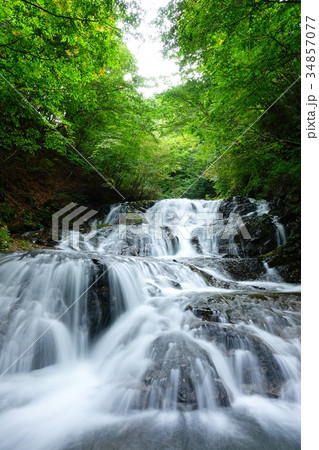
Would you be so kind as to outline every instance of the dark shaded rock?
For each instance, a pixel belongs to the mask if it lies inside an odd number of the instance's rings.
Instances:
[[[161,229],[163,233],[163,237],[166,242],[166,246],[169,246],[174,253],[177,253],[180,247],[179,239],[178,236],[176,236],[171,228],[167,226],[162,226]]]
[[[288,238],[286,243],[260,258],[268,264],[270,268],[275,267],[279,274],[283,279],[285,281],[291,283],[301,283],[301,240],[300,219],[295,224]]]
[[[106,205],[99,208],[97,215],[94,216],[93,220],[97,220],[102,223],[106,218],[112,209],[117,206],[121,206],[120,207],[119,213],[132,213],[132,214],[136,213],[137,216],[144,213],[153,206],[155,205],[156,201],[150,200],[142,200],[144,201],[129,202],[117,203],[110,205]],[[111,225],[118,224],[118,216],[116,219]]]
[[[31,366],[31,370],[38,370],[51,365],[55,364],[57,360],[57,352],[54,340],[50,329],[47,333],[45,327],[43,330],[39,331],[39,335],[45,332],[41,339],[37,340],[34,347],[34,351]]]
[[[173,287],[177,289],[182,289],[182,288],[181,284],[173,280],[169,280],[169,281],[172,286]]]
[[[186,311],[190,310],[195,316],[205,321],[214,322],[220,322],[222,321],[220,316],[221,312],[219,311],[213,310],[205,303],[200,306],[196,306],[188,305],[185,310]]]
[[[256,357],[259,366],[252,366],[248,364],[243,369],[243,376],[244,390],[248,393],[255,393],[264,394],[273,397],[278,397],[285,379],[280,367],[271,350],[257,337],[248,333],[247,331],[235,329],[233,327],[211,324],[204,324],[201,328],[200,335],[213,342],[227,355],[233,360],[235,350],[246,350]],[[256,384],[252,375],[251,371],[256,371],[259,377],[260,383]]]
[[[278,216],[280,221],[285,227],[288,237],[295,227],[296,222],[297,223],[297,227],[300,233],[301,197],[301,187],[296,177],[292,177],[286,174],[286,179],[280,179],[281,183],[278,183],[278,188],[275,193],[271,192],[269,204],[271,209],[270,213],[275,216]]]
[[[31,231],[26,232],[21,235],[15,235],[14,237],[20,238],[27,241],[31,242],[33,244],[39,245],[44,247],[53,248],[56,244],[56,243],[52,238],[52,229],[50,228],[42,228],[42,229]]]
[[[256,258],[249,258],[241,259],[228,256],[222,258],[218,257],[204,258],[190,258],[178,260],[182,263],[201,276],[210,284],[217,287],[234,288],[238,289],[242,288],[235,283],[232,283],[232,280],[237,281],[247,281],[256,280],[265,274],[265,270],[264,266],[260,260]],[[229,278],[229,281],[220,280],[201,269],[208,269],[210,268],[219,271],[226,279]]]
[[[298,191],[293,199],[281,195],[277,199],[270,201],[271,213],[265,213],[261,215],[257,215],[256,204],[245,197],[235,197],[223,200],[220,206],[220,212],[223,213],[225,227],[232,214],[239,215],[249,234],[252,239],[245,239],[242,233],[236,228],[234,236],[230,240],[224,239],[220,235],[219,252],[226,254],[233,253],[230,243],[234,242],[239,257],[256,257],[273,251],[278,247],[278,243],[276,235],[278,231],[275,223],[275,219],[284,226],[285,231],[288,236],[292,234],[300,236],[300,225],[297,224],[300,218]],[[294,246],[294,253],[297,260],[300,246],[296,240]],[[287,275],[284,274],[286,279]]]
[[[229,217],[230,213],[236,213],[242,216],[244,216],[250,213],[255,211],[256,209],[255,205],[247,197],[241,196],[233,197],[226,199],[224,199],[221,203],[219,210],[224,216],[224,218]]]
[[[124,295],[122,291],[121,285],[116,282],[116,279],[110,280],[110,273],[107,269],[107,264],[94,258],[90,260],[93,264],[92,265],[90,285],[92,285],[89,290],[87,296],[87,323],[89,331],[89,337],[90,341],[96,340],[126,309],[124,299]]]
[[[230,294],[224,292],[222,296],[218,294],[215,296],[199,294],[196,295],[192,294],[190,303],[186,306],[185,310],[191,311],[197,317],[202,320],[217,323],[234,325],[249,321],[253,321],[256,326],[273,334],[284,338],[289,336],[295,338],[299,338],[300,316],[300,294],[296,293],[287,294],[281,293],[260,293],[258,291],[248,294],[243,292]]]
[[[203,253],[202,250],[199,240],[198,236],[194,236],[191,238],[191,242],[192,244],[195,248],[197,252],[197,253],[201,254]]]
[[[111,323],[112,309],[108,281],[108,273],[102,274],[107,269],[104,265],[94,258],[92,261],[94,265],[92,273],[92,279],[90,284],[95,284],[89,289],[87,301],[87,323],[89,331],[89,337],[90,341],[96,340],[101,334]]]
[[[288,264],[284,265],[280,265],[278,266],[274,260],[272,261],[268,259],[270,268],[271,266],[275,267],[277,271],[283,280],[288,283],[293,283],[300,284],[301,282],[301,266],[300,261],[291,259]]]
[[[222,288],[227,288],[227,289],[231,288],[231,283],[221,280],[218,279],[212,275],[197,267],[193,265],[188,265],[189,268],[194,272],[201,276],[209,285]]]
[[[249,218],[245,218],[245,224],[248,231],[251,237],[251,240],[244,240],[238,234],[235,238],[235,242],[241,239],[241,245],[242,245],[247,256],[252,257],[267,253],[273,250],[277,247],[276,236],[276,228],[272,220],[271,216],[264,214],[264,215],[255,217],[249,220]]]
[[[217,406],[229,406],[230,402],[225,388],[209,355],[199,346],[181,334],[175,333],[172,333],[158,338],[152,344],[150,352],[150,356],[153,362],[143,377],[139,398],[137,399],[136,406],[143,409],[151,407],[159,409],[193,410],[206,406],[199,403],[205,401],[199,393],[200,389],[205,390],[204,383],[204,378],[209,377],[209,395],[212,395],[215,400]],[[207,388],[207,378],[205,384]]]
[[[224,271],[225,270],[229,273],[234,280],[241,281],[254,280],[258,278],[265,273],[265,269],[262,263],[258,259],[254,258],[246,258],[242,260],[226,258],[219,264],[223,267]]]
[[[88,223],[92,223],[93,220],[97,220],[99,222],[103,221],[107,216],[110,213],[111,209],[117,204],[111,204],[109,205],[104,205],[98,208],[98,212],[94,217],[93,219],[88,222]]]

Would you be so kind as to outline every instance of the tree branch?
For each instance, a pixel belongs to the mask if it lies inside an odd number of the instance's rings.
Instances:
[[[73,21],[74,20],[86,22],[96,22],[95,20],[91,19],[82,18],[67,16],[62,15],[54,13],[44,8],[37,4],[31,2],[27,0],[21,0],[22,2],[37,8],[55,17],[60,18],[71,20]]]
[[[39,9],[46,13],[47,13],[55,17],[69,20],[74,21],[88,22],[92,22],[96,23],[99,22],[93,19],[83,18],[76,17],[66,16],[59,14],[54,13],[46,9],[35,3],[33,3],[27,0],[21,0],[22,2]],[[106,24],[118,32],[120,32],[119,28],[116,27],[108,23]]]

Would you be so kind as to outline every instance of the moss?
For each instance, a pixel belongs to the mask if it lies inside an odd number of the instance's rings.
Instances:
[[[100,228],[105,228],[113,226],[112,225],[108,223],[104,223],[106,224],[101,224],[97,225],[98,230]]]
[[[6,225],[0,222],[0,252],[9,248],[12,240],[11,239],[10,234]]]
[[[45,248],[47,247],[36,244],[33,244],[29,241],[24,240],[11,237],[6,225],[0,222],[0,252],[8,253],[18,251],[28,251],[34,249],[38,249]]]

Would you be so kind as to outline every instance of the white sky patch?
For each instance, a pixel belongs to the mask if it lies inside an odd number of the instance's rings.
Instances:
[[[170,0],[140,0],[140,4],[145,13],[140,26],[137,30],[143,37],[143,39],[136,39],[129,35],[125,39],[129,49],[136,59],[138,68],[138,74],[144,78],[148,79],[147,84],[148,86],[140,90],[146,98],[163,91],[172,86],[180,84],[181,80],[179,74],[179,69],[177,63],[172,60],[164,59],[162,55],[163,46],[161,42],[158,30],[152,22],[157,16],[157,10],[161,7],[166,6]]]

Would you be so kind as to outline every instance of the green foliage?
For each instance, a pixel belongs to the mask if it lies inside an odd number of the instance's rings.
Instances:
[[[7,203],[3,203],[0,210],[0,222],[1,224],[1,220],[5,223],[9,223],[12,218],[16,212],[15,208],[14,208]]]
[[[116,59],[119,46],[123,46],[120,36],[120,32],[116,25],[116,20],[120,18],[125,21],[132,21],[132,14],[128,15],[125,3],[120,1],[93,2],[89,0],[56,1],[44,0],[33,2],[25,0],[17,0],[13,2],[4,2],[0,11],[0,37],[1,47],[0,70],[3,75],[32,105],[43,116],[42,120],[2,78],[1,80],[1,144],[8,151],[19,147],[34,154],[39,147],[45,146],[61,152],[65,151],[65,143],[52,129],[57,129],[72,140],[72,126],[65,118],[65,108],[70,102],[80,101],[90,108],[95,101],[94,91],[89,91],[90,83],[104,74]]]
[[[10,234],[6,225],[0,222],[0,251],[6,250],[10,246],[11,242]]]
[[[300,72],[300,6],[296,2],[259,0],[255,2],[227,0],[223,2],[200,0],[193,2],[180,0],[172,1],[161,12],[158,22],[167,54],[178,58],[186,81],[183,85],[163,95],[177,114],[172,114],[166,130],[186,130],[196,137],[198,144],[195,158],[205,170],[204,177],[211,181],[219,196],[242,194],[258,196],[266,195],[280,175],[288,173],[298,178],[300,170],[300,83],[296,82],[275,105],[268,109],[289,86],[298,79]]]
[[[139,9],[136,1],[112,0],[101,1],[81,0],[40,0],[36,2],[24,0],[5,2],[0,12],[0,69],[7,82],[0,77],[1,126],[0,131],[0,159],[3,164],[19,149],[37,157],[38,149],[44,148],[67,155],[70,160],[88,167],[86,162],[67,144],[66,139],[73,145],[113,184],[127,196],[137,198],[155,193],[152,156],[156,141],[152,134],[153,122],[150,109],[137,90],[143,81],[136,75],[135,63],[123,40],[123,30],[137,25]]]
[[[6,225],[0,221],[0,252],[4,252],[22,250],[24,251],[31,250],[33,247],[31,242],[19,239],[12,239],[9,231],[7,225]],[[39,246],[35,245],[35,248],[39,248]]]
[[[300,85],[296,83],[268,110],[269,106],[298,78],[300,70],[300,7],[296,2],[260,0],[226,0],[222,2],[202,0],[173,0],[162,10],[158,19],[166,54],[178,58],[184,83],[146,101],[138,91],[144,82],[138,75],[134,60],[123,39],[123,31],[139,23],[139,9],[136,1],[116,0],[94,1],[88,0],[16,0],[4,3],[0,11],[0,72],[10,84],[0,77],[0,163],[9,165],[13,155],[22,151],[36,159],[42,148],[52,150],[52,157],[39,166],[52,174],[57,151],[89,171],[87,163],[67,144],[62,135],[128,199],[181,196],[200,198],[243,194],[257,197],[270,196],[280,179],[299,180],[300,168]],[[31,210],[24,219],[25,226],[32,227],[38,223]],[[3,210],[2,216],[6,222],[10,221],[10,211]],[[38,168],[34,167],[32,173],[36,176]]]

